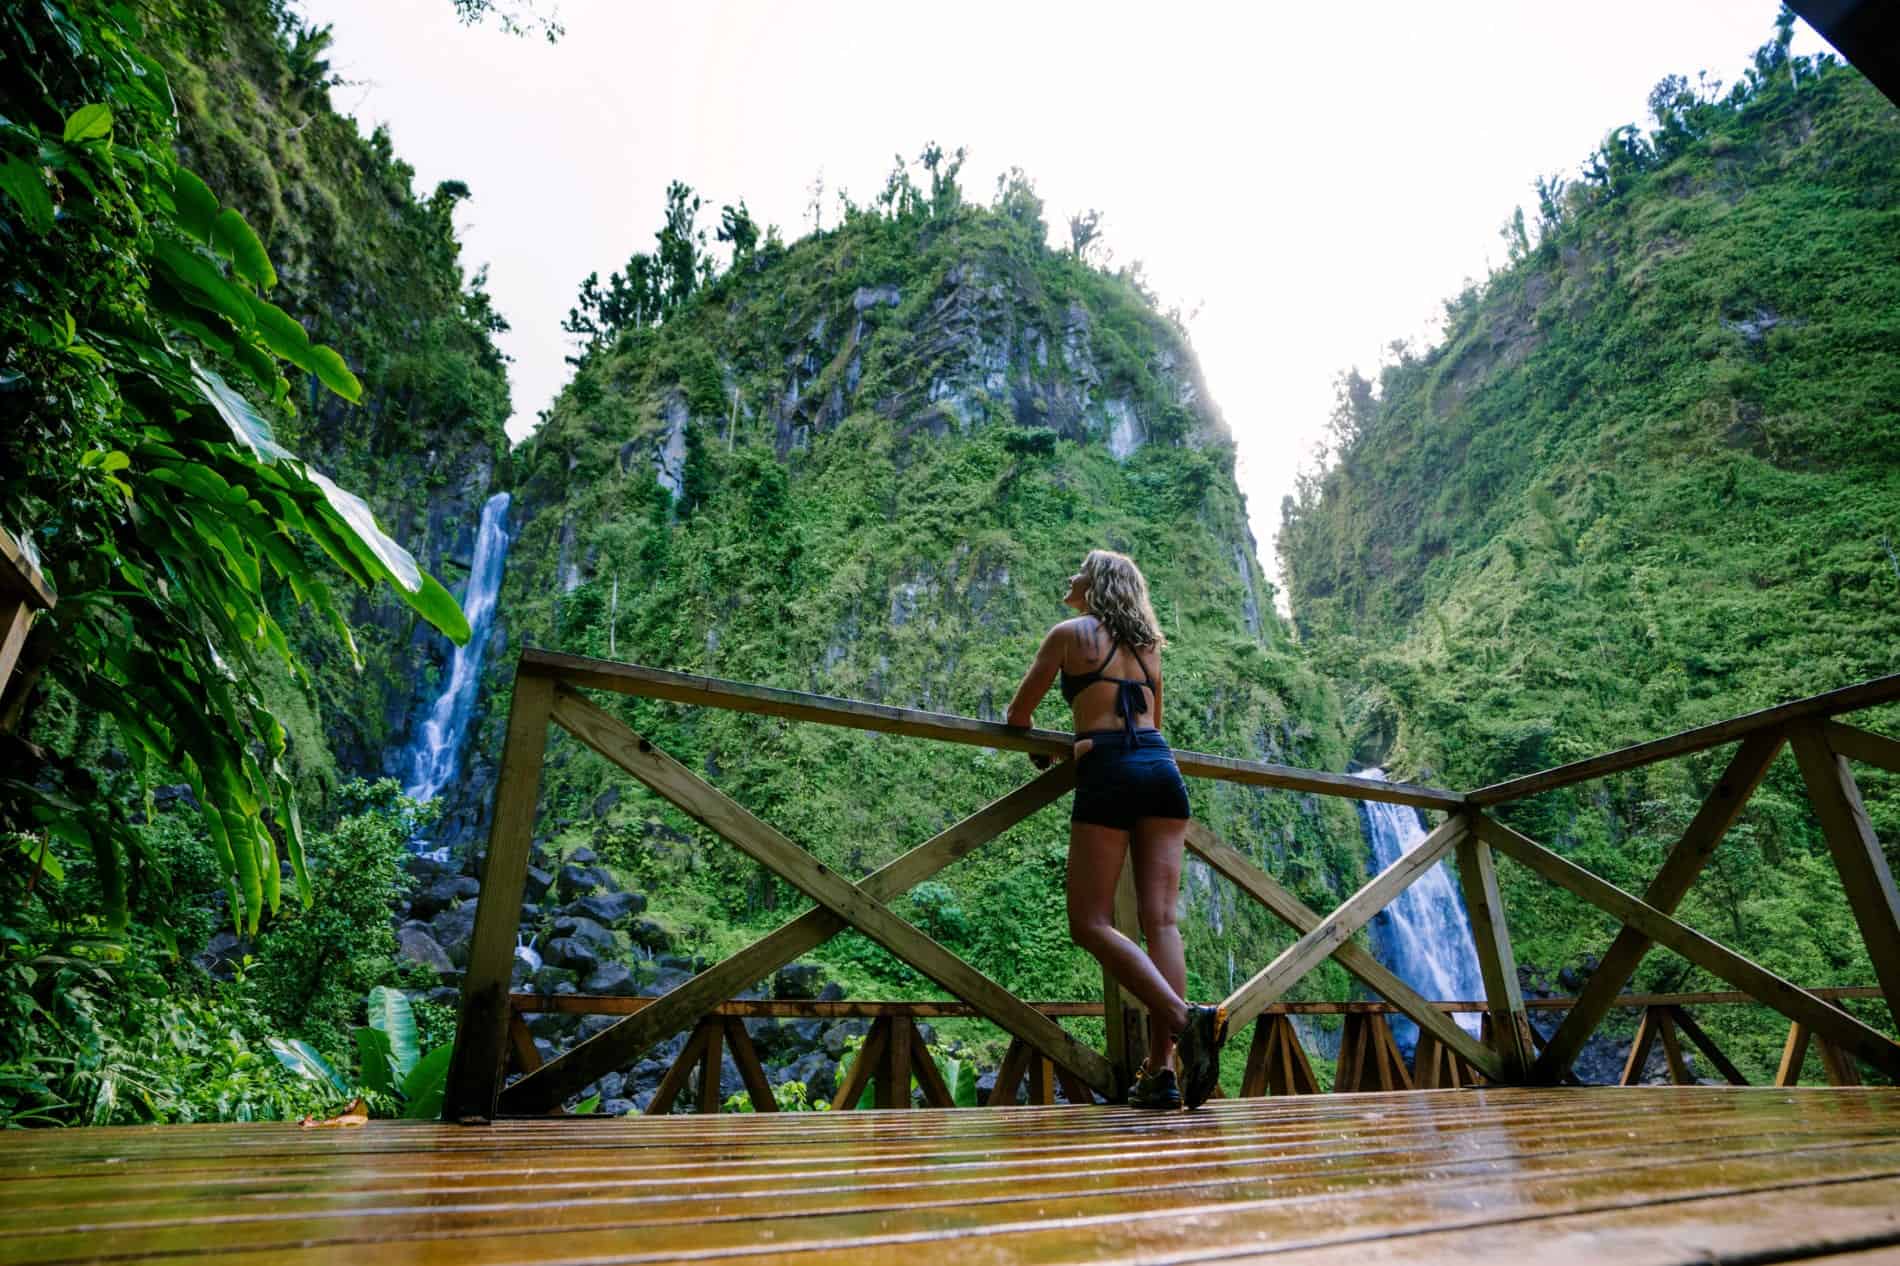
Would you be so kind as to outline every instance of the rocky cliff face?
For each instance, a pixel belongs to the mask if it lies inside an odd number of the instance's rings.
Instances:
[[[1060,604],[1068,575],[1090,547],[1124,549],[1145,566],[1169,637],[1165,726],[1176,745],[1334,769],[1346,762],[1332,697],[1276,619],[1232,475],[1233,445],[1182,335],[1128,283],[1047,248],[1033,216],[961,205],[913,214],[855,215],[842,228],[745,257],[662,326],[626,330],[588,356],[541,431],[516,454],[521,519],[502,600],[517,641],[806,690],[997,719]],[[615,709],[657,743],[849,875],[863,873],[1028,777],[1021,757],[619,700]],[[737,932],[780,920],[803,899],[582,751],[557,741],[546,786],[549,860],[583,846],[644,887],[653,917],[685,953],[718,950]],[[910,898],[905,913],[1004,982],[1042,998],[1098,993],[1099,971],[1069,944],[1061,903],[1067,808],[1042,813]],[[1195,813],[1323,906],[1360,873],[1362,848],[1350,806],[1223,785],[1195,787]],[[1196,996],[1224,993],[1285,936],[1195,865],[1183,891]],[[818,957],[860,997],[926,986],[871,946],[842,937]],[[475,750],[499,750],[500,703]],[[1067,728],[1060,697],[1043,704],[1041,722]],[[509,665],[497,658],[493,694],[505,698]]]

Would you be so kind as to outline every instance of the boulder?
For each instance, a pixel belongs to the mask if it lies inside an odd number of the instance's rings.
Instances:
[[[627,933],[633,944],[649,951],[657,953],[671,947],[670,934],[658,923],[649,919],[639,919],[627,928]],[[701,964],[693,969],[695,973],[703,968],[703,960],[693,960]]]
[[[449,986],[441,986],[427,991],[423,995],[424,1001],[438,1005],[454,1008],[459,1008],[461,1000],[461,989]]]
[[[579,940],[600,955],[613,955],[619,952],[619,941],[611,931],[597,922],[584,916],[564,915],[556,920],[552,927],[555,937]]]
[[[638,990],[638,985],[633,972],[626,963],[610,960],[601,964],[582,981],[581,989],[583,993],[622,996],[634,996]]]
[[[825,1032],[822,1039],[825,1052],[835,1059],[842,1055],[847,1037],[857,1036],[862,1037],[868,1030],[869,1024],[861,1019],[849,1019],[840,1021],[830,1026]]]
[[[783,967],[772,976],[772,996],[781,999],[812,999],[817,996],[824,969],[816,964],[794,962]]]
[[[579,1026],[579,1017],[568,1014],[548,1012],[533,1015],[527,1022],[530,1032],[537,1037],[552,1039],[565,1037],[573,1033]]]
[[[480,886],[472,877],[454,874],[437,877],[419,889],[410,902],[411,918],[425,921],[461,902],[472,902],[479,894]]]
[[[398,962],[415,962],[431,969],[440,975],[453,971],[456,967],[442,947],[417,923],[405,923],[397,932],[398,945],[397,956]]]
[[[841,985],[834,981],[826,984],[817,996],[817,1000],[829,1002],[843,1000],[847,994]]]
[[[809,1018],[787,1021],[781,1028],[784,1035],[783,1039],[788,1049],[813,1049],[821,1046],[826,1023],[821,1019]]]
[[[531,865],[527,868],[524,886],[524,899],[540,902],[554,882],[554,875],[546,870]]]
[[[650,1097],[669,1069],[669,1064],[657,1059],[648,1059],[640,1062],[628,1071],[622,1093],[645,1094]]]
[[[780,1070],[775,1080],[781,1083],[789,1081],[803,1082],[807,1088],[808,1095],[813,1101],[828,1100],[836,1093],[836,1081],[837,1061],[822,1052],[813,1052]]]
[[[597,854],[590,848],[583,846],[571,851],[568,855],[568,861],[578,866],[592,866],[598,859]]]
[[[623,1074],[616,1072],[610,1072],[599,1079],[594,1085],[593,1090],[601,1095],[603,1099],[617,1098],[622,1094],[626,1079]]]
[[[691,978],[686,972],[663,968],[656,971],[651,978],[641,982],[639,989],[639,996],[650,997],[659,997],[671,991]]]
[[[558,965],[547,965],[533,972],[528,980],[532,990],[545,996],[559,992],[574,992],[575,973]],[[567,986],[566,990],[560,989],[563,985]]]
[[[202,951],[194,957],[194,962],[210,974],[222,980],[230,980],[241,965],[244,957],[252,952],[253,947],[249,941],[228,930],[222,930],[210,937]]]
[[[430,934],[458,965],[466,964],[466,945],[472,935],[477,903],[468,902],[439,912],[430,922]],[[458,958],[457,952],[458,946],[462,952]]]
[[[590,895],[576,900],[564,907],[563,914],[584,917],[610,927],[616,927],[624,923],[633,915],[645,911],[646,899],[642,894],[623,891]]]
[[[612,1027],[625,1017],[614,1015],[590,1014],[583,1017],[579,1029],[579,1037],[584,1040],[592,1037]]]
[[[576,938],[563,936],[552,939],[544,946],[543,953],[544,962],[553,966],[571,969],[575,973],[584,975],[593,972],[600,964],[600,959],[594,948],[586,942]]]
[[[625,1116],[638,1111],[633,1100],[622,1098],[611,1098],[603,1100],[599,1110],[601,1115],[610,1116]]]
[[[562,901],[573,901],[578,897],[583,897],[600,887],[599,871],[568,863],[555,876],[555,892],[560,893]]]
[[[619,787],[610,787],[596,797],[592,807],[592,815],[597,819],[605,819],[613,808],[619,801],[621,793]]]

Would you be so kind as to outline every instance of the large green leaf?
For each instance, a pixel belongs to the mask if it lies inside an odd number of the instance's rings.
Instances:
[[[161,238],[154,243],[152,258],[160,273],[189,300],[228,319],[241,330],[251,330],[256,321],[251,300],[227,279],[216,265],[193,248],[181,242]]]
[[[379,1093],[393,1097],[397,1092],[397,1084],[393,1073],[389,1037],[383,1030],[367,1025],[352,1030],[359,1061],[359,1075],[364,1086]]]
[[[328,1087],[340,1096],[348,1096],[351,1090],[312,1047],[298,1039],[287,1041],[274,1037],[267,1038],[267,1045],[282,1065],[302,1078]]]
[[[419,1055],[416,1023],[410,1003],[401,991],[378,985],[369,992],[367,1000],[370,1026],[386,1035],[390,1051],[391,1069],[398,1081],[405,1078],[415,1066]]]
[[[401,1114],[404,1119],[433,1120],[440,1116],[445,1092],[446,1077],[453,1050],[452,1044],[445,1044],[435,1048],[422,1057],[402,1084],[401,1091],[406,1101]]]
[[[295,456],[277,442],[272,427],[240,394],[232,390],[216,372],[197,365],[194,361],[193,372],[202,394],[231,430],[234,437],[244,444],[261,460],[268,463]]]
[[[0,165],[0,187],[18,208],[29,226],[37,233],[44,234],[51,230],[54,220],[54,205],[38,167],[15,157]]]
[[[353,536],[353,542],[368,552],[367,561],[373,560],[378,570],[404,590],[413,593],[422,587],[422,573],[411,555],[380,529],[370,508],[360,497],[336,484],[320,471],[306,466],[303,473],[322,490],[336,519]]]
[[[173,198],[176,214],[175,221],[181,229],[201,242],[210,243],[219,207],[218,200],[206,184],[192,172],[181,167],[175,170],[173,180]]]
[[[241,215],[233,209],[227,208],[220,212],[214,224],[211,243],[216,250],[230,260],[237,275],[264,292],[277,286],[277,276],[262,242]]]
[[[93,103],[82,107],[72,113],[66,120],[63,131],[63,140],[69,143],[77,143],[109,137],[112,129],[112,117],[110,109],[105,104]]]

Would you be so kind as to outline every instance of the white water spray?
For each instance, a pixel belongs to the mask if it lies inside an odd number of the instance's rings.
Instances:
[[[462,746],[476,700],[484,654],[493,629],[495,607],[509,543],[506,522],[511,495],[503,491],[492,496],[483,507],[463,608],[471,631],[468,641],[453,651],[447,680],[413,743],[405,794],[420,803],[437,798],[458,773]]]
[[[1482,999],[1485,995],[1467,912],[1447,866],[1441,860],[1414,882],[1373,921],[1374,943],[1387,967],[1427,999],[1438,1001]],[[1427,837],[1416,811],[1408,806],[1362,801],[1374,868],[1381,871],[1412,851]],[[1410,1021],[1395,1016],[1392,1026],[1396,1040],[1409,1047],[1416,1039],[1416,1028]],[[1457,1022],[1476,1037],[1481,1018],[1473,1013],[1459,1013]],[[1382,769],[1365,770],[1360,776],[1384,781]]]

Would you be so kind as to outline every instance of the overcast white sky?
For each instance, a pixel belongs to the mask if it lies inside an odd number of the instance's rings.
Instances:
[[[900,153],[913,158],[928,140],[969,147],[965,192],[987,202],[999,171],[1018,164],[1038,183],[1056,241],[1074,210],[1102,208],[1117,262],[1141,259],[1163,300],[1201,309],[1190,329],[1214,395],[1238,438],[1241,482],[1269,576],[1280,504],[1325,427],[1335,375],[1355,364],[1370,375],[1393,338],[1430,339],[1445,300],[1504,257],[1498,230],[1541,172],[1570,174],[1611,126],[1643,120],[1647,91],[1668,72],[1735,78],[1773,26],[1774,0],[1633,0],[1328,4],[912,3],[566,0],[557,9],[567,35],[556,44],[457,25],[450,0],[302,0],[310,20],[335,25],[335,104],[367,128],[385,122],[425,194],[439,179],[463,179],[474,191],[459,220],[469,267],[487,264],[494,301],[509,321],[516,439],[529,432],[569,374],[560,325],[585,274],[617,270],[632,251],[650,249],[669,179],[691,183],[713,207],[745,197],[756,218],[802,235],[814,175],[868,202]],[[1801,24],[1797,52],[1826,47]]]

